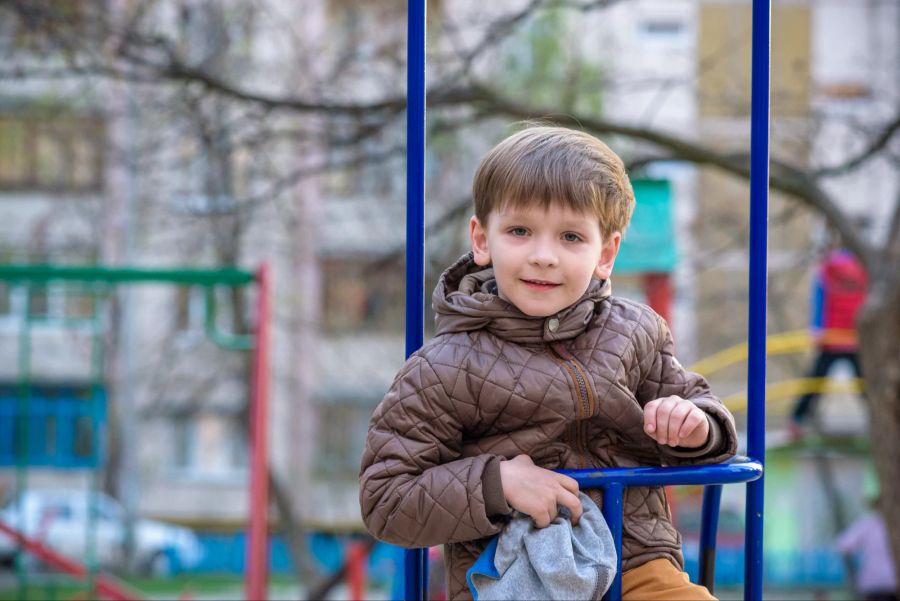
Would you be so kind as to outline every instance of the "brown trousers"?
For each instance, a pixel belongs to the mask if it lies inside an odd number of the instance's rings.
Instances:
[[[667,559],[656,559],[623,573],[622,580],[622,601],[716,601],[715,597],[711,595],[706,587],[694,584],[690,582],[686,573],[682,571]]]

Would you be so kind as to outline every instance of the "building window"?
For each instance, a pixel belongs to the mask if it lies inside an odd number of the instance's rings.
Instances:
[[[98,298],[89,288],[75,284],[54,282],[49,284],[12,285],[7,282],[0,282],[0,323],[8,327],[17,327],[26,317],[31,320],[47,323],[67,322],[70,327],[76,324],[87,325],[95,318]]]
[[[247,424],[235,416],[231,416],[228,421],[228,436],[226,442],[227,459],[231,468],[241,470],[245,470],[249,465],[249,457]]]
[[[64,319],[79,321],[92,319],[96,313],[97,297],[92,291],[84,287],[73,285],[68,285],[65,289],[62,308]]]
[[[87,287],[71,283],[35,283],[30,285],[27,294],[27,314],[30,319],[46,321],[65,321],[74,322],[91,320],[94,316],[97,300],[96,295]],[[27,292],[23,287],[21,293]]]
[[[365,259],[356,258],[350,259],[326,259],[323,264],[324,282],[324,310],[326,330],[334,333],[355,330],[384,331],[403,328],[405,307],[405,274],[402,265],[393,265],[374,267]]]
[[[194,477],[225,477],[243,474],[248,464],[247,437],[243,430],[244,426],[235,413],[201,410],[180,412],[169,417],[171,440],[169,461],[172,468],[183,474]]]
[[[13,287],[8,282],[0,281],[0,318],[11,316],[13,311]]]
[[[359,463],[367,433],[369,421],[372,413],[372,407],[358,406],[350,404],[329,404],[319,406],[319,438],[317,446],[316,463],[315,468],[318,475],[324,478],[337,479],[353,479],[358,475]]]
[[[645,37],[657,39],[675,39],[681,36],[685,30],[684,24],[678,20],[656,19],[648,19],[640,22],[640,33]]]
[[[0,466],[17,465],[20,459],[21,449],[26,449],[26,465],[66,468],[94,467],[97,463],[99,447],[98,443],[105,417],[106,407],[105,390],[101,387],[65,385],[35,385],[23,391],[16,383],[0,384]],[[20,408],[25,407],[25,420],[21,419]]]
[[[75,455],[80,458],[90,457],[96,453],[96,449],[94,449],[95,441],[94,423],[92,417],[88,415],[80,415],[75,418],[74,429],[74,443],[73,450]]]
[[[42,282],[38,281],[0,282],[0,323],[10,325],[20,323],[27,315],[28,319],[43,321],[67,321],[71,323],[92,321],[97,313],[98,303],[105,293],[103,287],[96,284],[67,281]],[[76,251],[62,252],[31,252],[0,249],[0,263],[37,266],[42,265],[69,265],[90,266],[96,264],[96,257],[89,253]]]
[[[28,298],[28,317],[31,319],[49,319],[51,316],[49,286],[46,284],[33,284],[29,286],[27,298]]]
[[[0,191],[98,192],[103,189],[105,134],[105,121],[99,116],[60,113],[50,114],[26,114],[0,115]]]
[[[175,468],[181,470],[189,470],[196,467],[196,425],[192,415],[180,414],[171,418],[172,443],[171,450],[171,465]]]

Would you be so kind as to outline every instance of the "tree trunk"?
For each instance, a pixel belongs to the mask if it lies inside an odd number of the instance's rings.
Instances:
[[[315,565],[307,541],[308,532],[304,527],[293,509],[290,495],[288,490],[276,476],[272,465],[269,466],[270,487],[279,515],[280,528],[286,539],[294,572],[300,584],[308,591],[320,580],[321,574]]]
[[[268,486],[279,515],[280,529],[285,536],[293,569],[299,584],[308,590],[318,581],[321,576],[314,563],[307,541],[307,531],[293,509],[290,490],[283,480],[277,476],[270,457],[268,468],[269,476]],[[252,330],[245,317],[247,313],[245,306],[246,299],[243,290],[233,286],[230,290],[230,298],[232,305],[232,327],[235,333],[246,334]],[[240,422],[249,425],[249,400],[252,393],[250,386],[253,376],[252,354],[243,352],[242,368],[244,379],[247,384],[247,394],[248,404],[242,408]],[[244,442],[249,447],[249,433],[245,428],[244,433],[247,437]],[[236,265],[233,260],[229,265]]]
[[[900,574],[900,278],[895,274],[873,280],[866,304],[859,318],[860,351],[870,418],[871,451],[880,483],[881,497],[880,507],[888,528],[896,573]],[[887,265],[891,269],[892,262],[888,260]],[[893,269],[897,269],[897,264],[893,262]]]

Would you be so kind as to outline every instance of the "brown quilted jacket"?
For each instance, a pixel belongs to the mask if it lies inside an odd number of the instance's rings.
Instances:
[[[444,272],[432,298],[436,315],[436,336],[409,358],[371,418],[360,474],[360,504],[365,525],[376,538],[409,548],[444,544],[450,598],[470,598],[464,574],[510,511],[501,489],[499,461],[527,453],[537,465],[550,469],[650,465],[674,465],[720,462],[735,454],[737,441],[733,418],[699,375],[684,370],[673,355],[673,343],[665,322],[646,305],[610,296],[611,282],[594,280],[582,299],[558,314],[547,318],[525,316],[513,305],[496,296],[492,270],[475,265],[469,253]],[[627,570],[662,556],[682,567],[681,538],[672,524],[663,488],[629,488],[624,498],[623,569]],[[711,424],[709,442],[700,449],[680,449],[659,445],[643,432],[643,404],[672,394],[690,399],[706,412]],[[591,495],[598,504],[603,502],[597,492]]]

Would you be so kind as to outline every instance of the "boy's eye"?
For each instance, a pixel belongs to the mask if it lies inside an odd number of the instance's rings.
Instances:
[[[562,235],[565,241],[572,242],[577,242],[581,240],[581,238],[579,235],[572,232],[568,232]]]
[[[523,227],[514,227],[509,230],[512,235],[517,236],[523,236],[527,235],[527,229]]]

